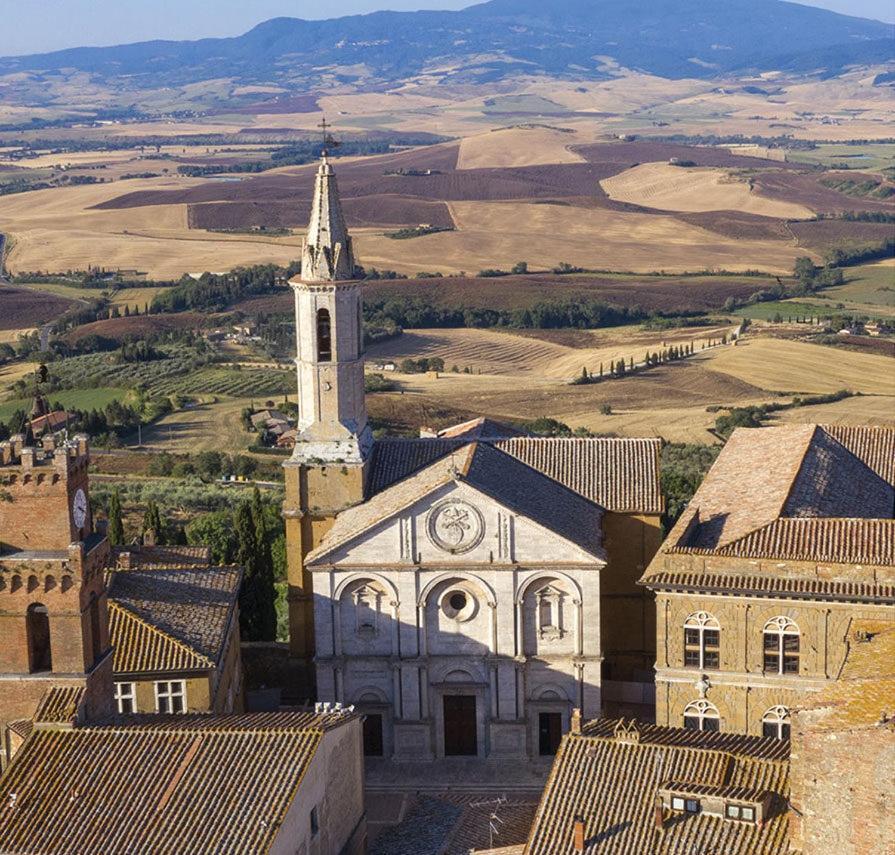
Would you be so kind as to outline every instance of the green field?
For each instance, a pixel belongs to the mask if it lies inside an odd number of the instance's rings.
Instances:
[[[821,302],[807,302],[800,300],[778,300],[758,303],[737,309],[733,314],[755,320],[772,320],[778,314],[782,316],[785,322],[791,316],[794,322],[796,317],[829,315],[836,311],[835,304],[826,305]]]
[[[877,263],[850,268],[845,271],[846,281],[844,285],[825,290],[823,294],[833,300],[854,302],[895,308],[895,264]]]
[[[174,377],[151,385],[154,394],[171,395],[175,394],[186,395],[223,395],[235,397],[271,396],[293,392],[295,381],[292,372],[284,371],[242,369],[210,367],[182,376]]]
[[[890,144],[843,145],[837,144],[823,144],[810,151],[788,151],[787,161],[832,167],[871,171],[879,171],[887,167],[895,166],[895,145]]]
[[[129,394],[128,390],[124,389],[108,387],[97,387],[99,388],[62,390],[48,394],[51,403],[60,402],[65,408],[81,410],[102,409],[114,400],[124,400]],[[7,421],[16,410],[30,411],[33,401],[30,397],[0,403],[0,421]]]

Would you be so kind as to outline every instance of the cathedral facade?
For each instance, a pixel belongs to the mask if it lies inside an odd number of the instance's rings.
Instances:
[[[521,758],[553,755],[576,707],[587,717],[599,716],[608,701],[648,704],[655,636],[654,607],[647,592],[635,584],[660,543],[662,502],[658,477],[658,440],[532,438],[513,428],[480,419],[428,438],[372,440],[365,407],[361,284],[354,280],[354,258],[331,165],[325,159],[319,168],[301,275],[290,283],[295,291],[299,420],[295,452],[286,465],[286,516],[292,654],[304,663],[317,700],[353,704],[365,713],[366,753],[403,760],[430,760],[446,757]]]

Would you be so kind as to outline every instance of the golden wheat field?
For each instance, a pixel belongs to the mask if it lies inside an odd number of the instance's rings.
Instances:
[[[507,269],[520,260],[527,261],[533,270],[547,269],[563,261],[586,268],[641,272],[661,270],[672,273],[718,269],[744,271],[757,267],[777,274],[789,273],[797,256],[806,254],[805,250],[777,240],[734,240],[667,216],[553,205],[510,202],[452,202],[449,206],[458,230],[435,234],[413,240],[412,251],[381,234],[362,233],[357,236],[358,253],[366,265],[391,268],[411,275],[422,269],[447,273],[462,271],[473,274],[484,268],[499,267]]]
[[[579,145],[588,141],[582,133],[566,132],[558,129],[539,127],[524,128],[518,127],[495,130],[467,137],[461,141],[458,162],[458,169],[468,169],[531,166],[535,165],[584,162],[584,158],[569,149],[570,145]]]
[[[747,182],[732,175],[730,170],[715,168],[686,168],[666,163],[644,163],[600,182],[609,197],[615,200],[657,209],[684,212],[699,212],[729,210],[782,219],[804,219],[813,217],[815,212],[800,204],[766,198],[751,190]]]

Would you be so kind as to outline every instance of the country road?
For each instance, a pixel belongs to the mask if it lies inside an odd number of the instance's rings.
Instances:
[[[6,236],[2,233],[0,233],[0,283],[8,283],[5,274],[5,269],[4,265],[6,244]]]

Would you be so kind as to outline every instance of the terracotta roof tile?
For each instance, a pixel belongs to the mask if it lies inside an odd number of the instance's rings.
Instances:
[[[486,442],[607,510],[619,512],[662,513],[664,507],[659,479],[659,456],[661,440],[652,439],[552,438],[518,437],[499,438],[482,436],[479,441]],[[386,439],[375,443],[368,491],[372,496],[469,444],[469,438],[458,438],[410,439]]]
[[[211,565],[211,555],[210,548],[206,546],[184,546],[138,545],[134,545],[114,547],[111,555],[113,568],[124,569],[134,569],[165,566]]]
[[[84,698],[85,690],[83,686],[57,686],[48,690],[41,700],[35,712],[33,720],[37,723],[50,723],[69,724],[74,722],[77,717],[80,705]]]
[[[0,850],[5,852],[104,853],[239,853],[268,851],[327,728],[334,726],[331,716],[272,714],[261,716],[232,716],[138,717],[123,724],[62,730],[35,729],[0,780],[0,804],[6,805],[15,792],[15,808],[0,810]]]
[[[786,575],[771,572],[759,574],[742,571],[717,572],[677,570],[665,571],[659,567],[648,571],[641,580],[642,584],[658,590],[673,590],[729,594],[733,591],[743,595],[792,597],[811,599],[826,599],[852,602],[885,603],[895,604],[895,583]]]
[[[526,851],[530,855],[552,855],[571,851],[574,820],[577,815],[585,821],[585,852],[589,855],[600,853],[680,853],[694,851],[722,852],[726,855],[769,855],[787,851],[788,827],[785,805],[788,797],[788,746],[781,742],[731,734],[705,733],[642,724],[637,744],[613,737],[617,721],[600,720],[586,724],[581,733],[564,736],[539,807]],[[654,818],[658,790],[672,781],[732,792],[770,792],[772,805],[769,819],[762,825],[732,821],[704,813],[677,815],[658,829]]]
[[[223,654],[238,596],[242,574],[240,568],[231,566],[213,567],[196,565],[183,567],[156,567],[116,571],[110,574],[109,591],[110,633],[114,649],[114,670],[118,673],[131,673],[144,671],[203,670],[214,667]]]

